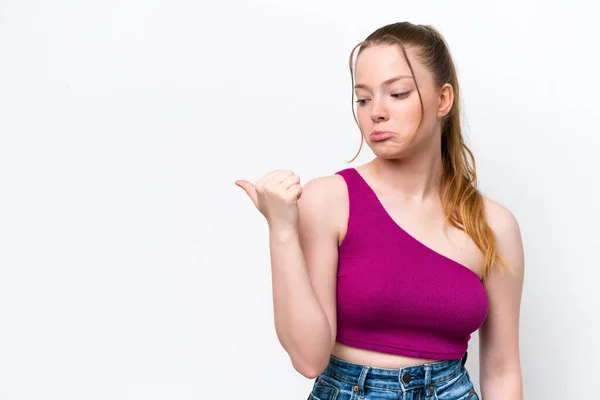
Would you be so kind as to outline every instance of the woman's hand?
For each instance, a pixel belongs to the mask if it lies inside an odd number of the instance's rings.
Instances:
[[[275,170],[268,173],[254,185],[250,182],[245,180],[238,180],[234,183],[243,189],[251,199],[256,207],[265,217],[271,230],[291,230],[297,233],[298,227],[298,215],[299,215],[297,202],[300,197],[302,192],[302,188],[300,184],[300,178],[291,171],[287,170]]]

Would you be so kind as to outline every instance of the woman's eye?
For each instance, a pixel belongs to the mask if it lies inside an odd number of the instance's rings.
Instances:
[[[406,92],[402,93],[392,94],[391,96],[395,98],[406,98],[410,92]]]
[[[410,91],[408,92],[391,94],[392,97],[399,99],[403,99],[407,97],[410,93]],[[359,99],[355,102],[359,105],[364,105],[370,100],[368,99]]]

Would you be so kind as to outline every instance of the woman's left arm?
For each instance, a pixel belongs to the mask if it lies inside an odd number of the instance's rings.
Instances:
[[[487,319],[479,330],[479,348],[480,384],[482,400],[523,400],[523,388],[519,349],[519,329],[520,309],[524,276],[524,253],[521,235],[518,223],[510,211],[494,201],[485,198],[485,207],[489,225],[495,233],[498,254],[506,260],[510,266],[510,270],[503,266],[500,272],[500,267],[491,269],[487,281],[487,291],[489,303],[489,309]]]

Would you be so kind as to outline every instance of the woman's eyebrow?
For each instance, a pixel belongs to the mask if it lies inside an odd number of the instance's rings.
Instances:
[[[400,75],[389,79],[384,82],[383,82],[382,86],[388,85],[396,81],[406,78],[410,78],[412,79],[413,77],[409,75]],[[361,88],[363,89],[367,89],[369,88],[368,85],[362,84],[356,84],[354,88],[357,89]]]

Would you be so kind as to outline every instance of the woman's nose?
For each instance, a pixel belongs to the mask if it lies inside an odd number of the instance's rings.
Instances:
[[[383,121],[388,119],[388,114],[384,104],[380,101],[373,101],[373,106],[371,112],[371,118],[373,122],[378,122]]]

